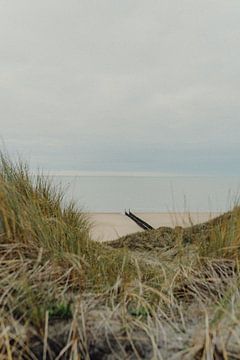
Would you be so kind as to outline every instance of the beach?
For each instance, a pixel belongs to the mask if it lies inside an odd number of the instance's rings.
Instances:
[[[144,231],[132,220],[123,213],[117,212],[96,212],[87,214],[89,219],[92,224],[91,235],[92,239],[98,241],[108,241],[116,239],[123,236],[141,231]],[[218,212],[145,212],[136,212],[135,214],[154,228],[157,228],[165,226],[174,228],[176,226],[186,227],[207,221],[221,214]]]

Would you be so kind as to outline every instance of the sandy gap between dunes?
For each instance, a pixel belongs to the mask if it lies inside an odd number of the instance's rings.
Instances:
[[[91,235],[92,239],[99,241],[107,241],[116,239],[122,236],[140,231],[143,231],[137,224],[122,213],[106,212],[97,212],[95,213],[89,213],[87,214],[92,224]],[[161,212],[156,213],[146,212],[137,212],[135,214],[155,228],[163,226],[175,227],[176,226],[181,226],[185,227],[207,221],[219,215],[219,212],[190,212],[178,212],[173,213]]]

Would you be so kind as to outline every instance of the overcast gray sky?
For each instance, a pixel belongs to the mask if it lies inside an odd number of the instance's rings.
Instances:
[[[0,137],[11,154],[18,153],[30,160],[33,167],[40,166],[45,169],[62,170],[154,171],[174,173],[227,174],[240,174],[239,162],[240,158],[240,0],[44,0],[0,0]]]

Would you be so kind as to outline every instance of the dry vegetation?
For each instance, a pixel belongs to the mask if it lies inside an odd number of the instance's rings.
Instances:
[[[73,204],[62,206],[62,193],[41,176],[31,178],[26,165],[20,163],[14,164],[2,154],[0,165],[0,359],[194,359],[240,359],[240,303],[239,282],[240,210],[237,206],[230,212],[210,222],[185,229],[178,227],[174,229],[166,228],[131,235],[107,244],[96,243],[89,238],[89,224],[84,215],[75,209]]]

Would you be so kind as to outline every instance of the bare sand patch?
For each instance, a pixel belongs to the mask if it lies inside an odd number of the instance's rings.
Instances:
[[[91,235],[93,240],[100,241],[108,241],[113,240],[126,235],[137,232],[143,230],[139,226],[126,216],[121,213],[89,213],[88,215],[90,220],[92,224]]]
[[[140,212],[135,214],[152,226],[152,227],[157,228],[164,226],[172,227],[179,226],[186,227],[198,224],[204,222],[208,221],[220,215],[222,213],[216,212],[212,213],[208,212],[170,212],[172,213],[167,212],[149,213],[144,212]]]

